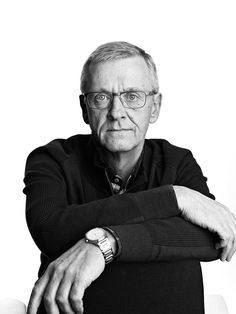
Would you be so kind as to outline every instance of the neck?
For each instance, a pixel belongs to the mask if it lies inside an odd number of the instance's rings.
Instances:
[[[127,180],[132,171],[136,164],[142,152],[144,143],[141,144],[143,145],[139,145],[130,151],[120,152],[112,152],[102,148],[102,152],[103,158],[108,164],[116,173],[118,175],[124,180]]]
[[[114,152],[106,151],[105,156],[105,158],[109,165],[111,167],[115,170],[116,174],[120,176],[123,180],[127,180],[132,171],[136,164],[142,152],[143,146],[142,144],[140,147],[136,147],[134,150],[126,152]]]

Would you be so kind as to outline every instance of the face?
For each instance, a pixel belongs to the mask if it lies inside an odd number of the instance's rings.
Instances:
[[[115,96],[110,107],[103,109],[91,109],[85,103],[83,107],[84,112],[85,122],[89,123],[93,135],[99,143],[109,151],[114,153],[119,152],[126,152],[142,148],[149,123],[154,123],[157,119],[160,108],[160,99],[158,95],[146,96],[146,103],[144,107],[137,109],[124,108],[118,96]],[[133,57],[124,59],[110,61],[91,66],[90,69],[89,81],[86,92],[105,92],[118,93],[130,90],[133,90],[149,92],[153,90],[153,86],[149,68],[142,57]]]

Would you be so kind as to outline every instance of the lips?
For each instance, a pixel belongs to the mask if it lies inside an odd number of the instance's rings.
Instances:
[[[114,132],[127,131],[131,131],[131,129],[109,129],[106,131],[110,132]]]

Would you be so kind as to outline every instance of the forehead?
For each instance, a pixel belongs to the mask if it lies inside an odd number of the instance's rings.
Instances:
[[[136,56],[138,57],[133,57],[122,59],[109,61],[93,65],[90,66],[89,70],[88,91],[94,91],[102,89],[106,89],[110,91],[117,92],[123,89],[133,88],[144,89],[150,89],[152,84],[151,74],[149,69],[145,61],[142,57]]]

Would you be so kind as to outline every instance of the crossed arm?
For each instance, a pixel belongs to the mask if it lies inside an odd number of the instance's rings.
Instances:
[[[130,194],[115,196],[81,205],[75,204],[70,205],[66,203],[65,188],[58,167],[47,159],[37,168],[33,158],[26,178],[27,210],[27,219],[30,230],[35,241],[43,253],[53,260],[41,278],[37,282],[33,290],[28,309],[29,314],[35,314],[42,299],[49,314],[59,314],[59,309],[65,313],[83,313],[83,307],[82,299],[85,290],[101,273],[104,269],[104,260],[99,248],[85,242],[83,238],[85,232],[94,227],[110,226],[120,236],[123,247],[119,261],[160,261],[193,258],[200,260],[212,260],[219,257],[219,251],[214,247],[217,240],[217,249],[221,248],[221,260],[230,259],[235,251],[235,220],[231,212],[225,207],[199,192],[183,186],[164,186],[151,190]],[[116,249],[116,244],[112,236],[108,234],[114,249]],[[42,216],[42,205],[44,205],[44,213]],[[203,180],[199,175],[199,181]],[[204,179],[200,184],[204,184]]]

